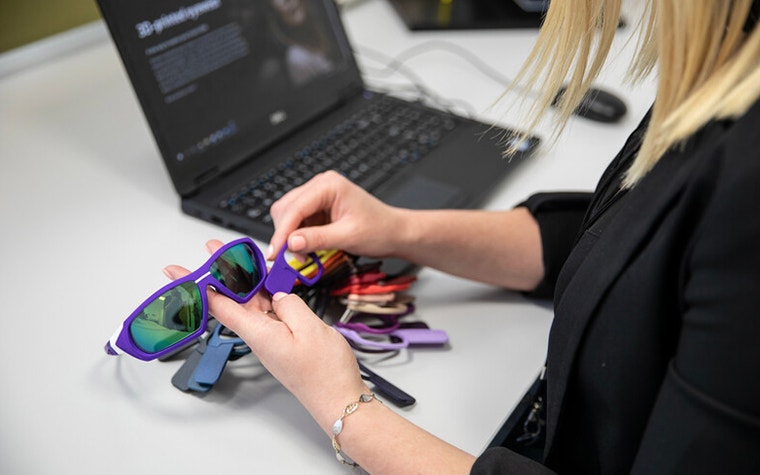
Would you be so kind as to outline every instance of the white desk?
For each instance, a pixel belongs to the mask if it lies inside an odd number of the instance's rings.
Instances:
[[[169,382],[181,361],[144,363],[125,357],[105,356],[102,344],[133,307],[165,281],[160,269],[171,262],[193,267],[205,260],[204,242],[211,237],[229,240],[238,235],[183,215],[174,192],[120,62],[104,28],[97,44],[0,79],[0,197],[3,329],[0,358],[0,474],[139,473],[349,473],[335,461],[329,441],[294,399],[250,357],[233,364],[213,391],[204,397],[179,392]],[[372,368],[416,397],[417,405],[401,411],[418,425],[475,454],[484,448],[543,363],[551,310],[514,294],[423,270],[413,292],[418,297],[417,314],[432,326],[448,330],[452,342],[446,350],[411,350],[387,361],[372,363]],[[607,126],[576,118],[553,150],[540,154],[507,182],[488,205],[492,208],[508,207],[539,189],[591,189],[605,165],[646,110],[652,98],[651,84],[634,92],[622,86],[621,78],[630,54],[626,52],[599,84],[626,97],[630,113],[622,123]],[[416,43],[440,37],[455,41],[507,75],[513,75],[536,35],[534,31],[500,31],[409,33],[384,0],[367,0],[347,9],[345,17],[354,45],[367,45],[393,55]],[[483,111],[503,88],[449,53],[429,53],[408,63],[432,90],[445,97],[467,100],[475,111]],[[518,117],[506,117],[506,123],[519,124]],[[489,120],[499,118],[493,111],[482,116]]]

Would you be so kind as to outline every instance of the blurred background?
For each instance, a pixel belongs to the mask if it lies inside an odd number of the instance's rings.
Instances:
[[[0,5],[0,53],[22,46],[91,22],[100,19],[100,14],[94,0],[1,0]]]

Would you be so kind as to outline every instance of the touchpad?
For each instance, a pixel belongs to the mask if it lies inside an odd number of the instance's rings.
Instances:
[[[455,207],[463,201],[464,196],[462,190],[456,187],[433,179],[418,175],[414,175],[405,180],[382,198],[387,203],[393,206],[415,209],[439,209]]]

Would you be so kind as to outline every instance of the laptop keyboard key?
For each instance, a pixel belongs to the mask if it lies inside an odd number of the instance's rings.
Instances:
[[[444,135],[455,127],[455,122],[432,110],[418,108],[404,101],[383,97],[326,133],[304,145],[278,165],[250,181],[246,186],[219,201],[219,207],[268,225],[272,223],[268,211],[271,204],[293,188],[299,186],[318,173],[332,169],[337,170],[356,183],[371,192],[412,163],[416,162],[438,145]]]

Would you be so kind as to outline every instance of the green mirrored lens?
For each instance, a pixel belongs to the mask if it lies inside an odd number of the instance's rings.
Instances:
[[[148,304],[130,325],[129,330],[134,342],[139,348],[148,353],[156,353],[165,349],[183,339],[199,329],[202,322],[202,303],[199,287],[193,282],[186,282],[165,292]]]
[[[238,244],[225,251],[211,266],[210,272],[218,281],[228,289],[241,297],[248,296],[260,281],[262,277],[261,272],[256,263],[254,256],[254,251],[246,244]]]

